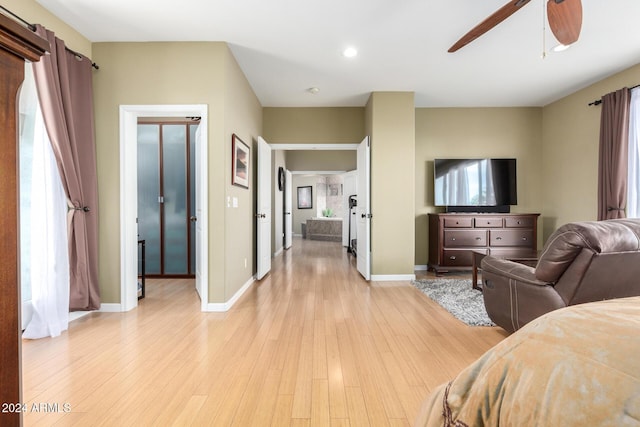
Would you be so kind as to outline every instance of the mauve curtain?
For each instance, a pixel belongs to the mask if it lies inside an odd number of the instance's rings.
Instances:
[[[91,61],[85,57],[79,57],[67,50],[63,41],[57,38],[54,33],[37,24],[36,33],[49,41],[51,48],[50,54],[44,55],[40,61],[33,64],[39,100],[69,205],[68,220],[68,232],[70,275],[70,311],[95,310],[100,308],[100,299],[98,281],[98,201],[93,109],[92,72]]]
[[[629,113],[630,97],[628,87],[602,96],[598,178],[598,220],[621,218],[625,217],[626,198],[627,194],[628,146]]]

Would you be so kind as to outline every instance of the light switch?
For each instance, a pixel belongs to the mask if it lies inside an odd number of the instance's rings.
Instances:
[[[233,206],[234,208],[238,208],[238,199],[237,197],[233,197]]]

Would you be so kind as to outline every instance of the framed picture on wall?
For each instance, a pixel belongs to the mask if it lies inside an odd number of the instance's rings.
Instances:
[[[302,187],[297,187],[297,203],[298,209],[312,209],[312,186],[306,186]]]
[[[249,189],[250,148],[250,147],[243,142],[236,134],[232,134],[232,184]]]

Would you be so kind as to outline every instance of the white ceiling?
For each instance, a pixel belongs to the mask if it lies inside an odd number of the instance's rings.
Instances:
[[[416,107],[542,106],[640,62],[640,0],[583,0],[583,25],[579,41],[566,52],[556,53],[550,50],[557,43],[548,29],[543,31],[543,13],[546,0],[533,0],[500,25],[456,53],[447,53],[447,49],[471,28],[505,4],[505,0],[148,0],[36,0],[93,42],[118,41],[226,41],[263,106],[282,107],[318,106],[364,106],[371,91],[413,91]],[[359,50],[357,58],[347,59],[340,54],[350,44]],[[315,96],[305,90],[315,86],[321,90]]]

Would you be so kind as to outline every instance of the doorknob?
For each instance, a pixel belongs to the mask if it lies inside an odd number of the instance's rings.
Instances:
[[[197,221],[197,217],[195,216],[191,216],[190,219],[191,222],[195,222]]]
[[[266,214],[263,214],[259,213],[254,215],[256,216],[254,217],[259,218],[266,218]]]

